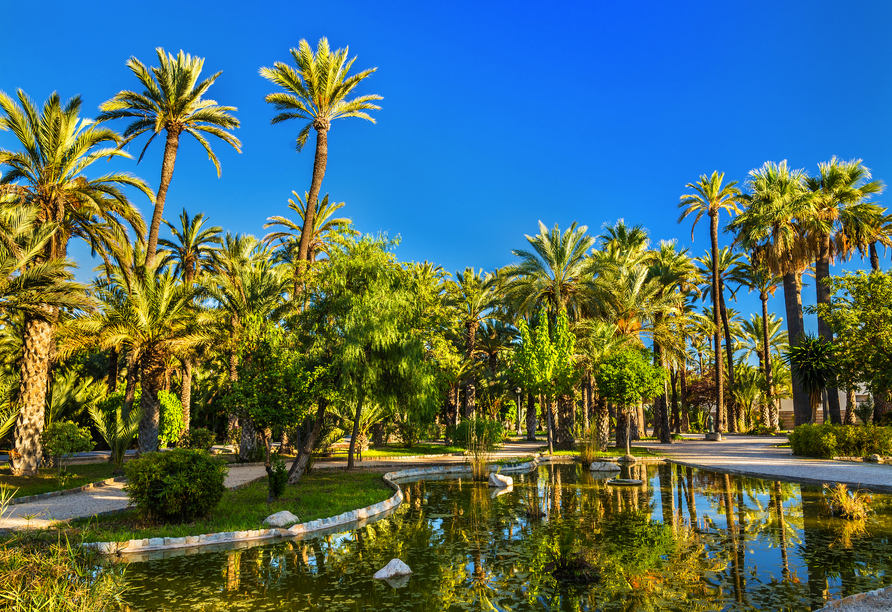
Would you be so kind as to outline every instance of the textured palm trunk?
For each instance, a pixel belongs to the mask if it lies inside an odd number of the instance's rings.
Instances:
[[[670,374],[671,386],[672,418],[672,427],[677,435],[681,433],[681,420],[678,397],[678,371],[675,367]]]
[[[107,378],[106,383],[107,391],[107,395],[115,392],[117,386],[118,368],[118,360],[119,356],[116,347],[109,350],[109,363],[107,371]]]
[[[191,390],[192,368],[193,367],[192,360],[187,358],[182,361],[183,367],[181,389],[181,399],[184,428],[184,433],[188,432],[190,428],[191,414]]]
[[[139,440],[138,446],[140,455],[157,451],[159,446],[160,404],[157,393],[162,389],[165,366],[163,357],[156,350],[148,349],[143,356],[141,364],[141,373],[142,391],[140,405],[142,416],[139,427]]]
[[[139,364],[137,358],[137,354],[135,349],[131,349],[128,353],[128,367],[125,390],[124,405],[126,413],[129,414],[135,398],[136,385],[139,378]]]
[[[598,442],[600,450],[606,449],[609,443],[610,433],[610,413],[606,398],[598,397],[596,401],[595,418],[598,435]]]
[[[553,455],[554,449],[554,424],[553,403],[549,397],[545,397],[544,403],[539,403],[545,407],[546,427],[548,449],[549,455]]]
[[[573,430],[573,414],[575,411],[575,403],[571,395],[562,394],[558,398],[557,402],[558,408],[557,433],[557,438],[555,446],[560,450],[572,450],[575,445],[575,438]]]
[[[798,273],[788,273],[783,275],[784,294],[789,346],[794,347],[799,346],[799,339],[803,332],[803,321],[800,286]],[[794,375],[792,379],[793,402],[795,427],[809,422],[811,417],[810,399]]]
[[[719,254],[718,239],[718,210],[714,212],[710,211],[710,222],[712,265],[712,285],[713,319],[715,330],[713,341],[714,345],[716,390],[717,394],[715,432],[724,431],[725,427],[723,422],[724,410],[724,397],[723,364],[720,331],[721,327],[720,314],[720,291],[718,263]]]
[[[238,380],[238,360],[236,340],[236,330],[237,320],[234,319],[230,330],[229,365],[229,378],[230,382],[234,382]],[[239,420],[238,415],[234,413],[229,413],[227,420],[227,432],[239,426]]]
[[[288,481],[289,484],[295,484],[299,482],[302,476],[305,471],[314,447],[316,439],[321,431],[327,406],[327,402],[320,398],[317,406],[317,410],[311,431],[305,438],[300,446],[299,451],[292,464],[289,470]]]
[[[624,449],[628,446],[629,439],[631,436],[631,426],[630,428],[631,414],[626,409],[618,408],[616,412],[617,423],[615,431],[615,448]]]
[[[298,257],[299,261],[309,261],[310,246],[318,198],[326,170],[327,162],[327,133],[330,127],[328,123],[318,119],[314,124],[316,132],[316,146],[311,184],[307,199],[305,216],[299,244]]]
[[[531,393],[527,393],[527,400],[526,425],[527,441],[535,441],[535,437],[537,426],[537,419],[535,401],[535,396]]]
[[[152,220],[150,226],[146,249],[146,269],[150,270],[154,268],[157,250],[158,236],[167,194],[174,170],[180,133],[177,129],[168,128],[164,154],[163,156],[161,177],[158,191],[156,197]]]
[[[348,454],[348,460],[347,469],[354,469],[355,465],[354,458],[355,457],[356,441],[358,436],[364,398],[361,397],[357,403],[356,411]]]
[[[876,247],[876,241],[869,243],[869,252],[871,267],[873,271],[880,271],[879,258],[878,253]]]
[[[680,374],[681,406],[682,412],[682,420],[681,427],[683,433],[690,433],[690,417],[689,406],[687,400],[688,396],[687,377],[686,360],[684,366]]]
[[[252,460],[256,457],[257,439],[257,431],[253,421],[249,418],[245,417],[240,419],[241,429],[241,433],[238,458],[240,462],[248,462]]]
[[[855,394],[853,389],[847,389],[846,396],[846,410],[844,424],[848,425],[852,425],[856,424],[855,405]]]
[[[815,264],[816,300],[817,305],[824,305],[829,308],[831,301],[830,287],[824,282],[830,277],[830,234],[824,234],[821,238],[820,252]],[[835,386],[827,388],[828,400],[828,407],[830,422],[834,424],[842,424],[838,390]],[[827,343],[833,343],[833,333],[829,323],[824,317],[818,314],[818,333]]]
[[[475,418],[476,406],[476,400],[475,387],[472,383],[465,386],[464,409],[464,418],[471,419]]]
[[[733,349],[733,340],[731,336],[728,316],[724,296],[724,281],[720,279],[719,287],[720,289],[719,299],[721,310],[721,316],[725,339],[726,353],[728,365],[728,387],[733,390],[735,383],[734,354]],[[727,426],[729,432],[736,433],[738,428],[738,424],[740,417],[740,406],[732,397],[729,407],[727,409],[728,413]]]
[[[763,364],[763,369],[769,394],[769,419],[765,421],[765,424],[773,427],[777,427],[777,413],[778,411],[774,395],[774,388],[772,367],[769,343],[768,314],[768,294],[765,292],[761,292],[760,297],[762,308]]]
[[[46,319],[27,316],[24,323],[23,350],[21,366],[19,403],[21,407],[16,421],[14,436],[15,451],[18,455],[12,463],[12,473],[17,476],[27,476],[36,475],[42,456],[40,437],[44,427],[46,399],[49,385],[49,377],[54,331],[53,319],[56,313],[48,309]]]

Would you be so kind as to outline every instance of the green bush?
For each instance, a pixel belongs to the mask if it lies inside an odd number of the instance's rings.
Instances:
[[[281,457],[274,456],[271,461],[271,466],[268,470],[268,502],[279,498],[284,494],[288,478],[288,470],[284,461]]]
[[[458,426],[448,426],[449,438],[453,440],[457,446],[467,449],[477,445],[483,446],[487,452],[491,452],[502,443],[508,433],[500,421],[481,418],[463,420]]]
[[[795,455],[826,458],[837,456],[865,457],[874,454],[886,456],[892,454],[892,428],[878,426],[869,424],[856,426],[852,425],[835,425],[827,423],[819,425],[806,424],[795,428],[789,435],[792,450]]]
[[[199,450],[209,451],[217,439],[215,433],[205,428],[193,428],[185,432],[180,442],[184,448]]]
[[[224,484],[227,470],[222,459],[210,457],[206,451],[186,449],[174,449],[169,451],[149,453],[124,465],[128,481],[124,488],[131,501],[146,518],[167,522],[187,522],[206,515],[218,504],[226,489]]]
[[[160,405],[159,440],[159,444],[163,447],[178,441],[182,432],[185,428],[183,421],[183,413],[181,401],[175,394],[167,391],[158,391],[158,398]]]
[[[76,453],[90,451],[94,446],[90,431],[87,427],[80,428],[72,421],[50,423],[41,434],[40,440],[45,454],[52,457],[55,465],[58,469],[58,479],[63,480],[65,476],[64,463],[67,458]]]
[[[777,429],[773,427],[761,424],[757,424],[752,427],[746,432],[749,435],[773,435],[777,433]]]
[[[877,417],[874,421],[876,425],[885,427],[892,426],[892,412],[884,412]]]

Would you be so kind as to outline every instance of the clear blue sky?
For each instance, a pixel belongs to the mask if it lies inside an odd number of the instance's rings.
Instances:
[[[86,114],[121,89],[138,87],[124,63],[130,55],[154,65],[156,46],[206,57],[205,72],[224,71],[208,95],[221,103],[237,106],[244,153],[238,154],[222,142],[213,143],[224,167],[221,180],[197,143],[187,140],[181,147],[164,216],[173,220],[184,206],[192,213],[203,211],[225,229],[263,235],[262,224],[269,215],[285,214],[289,192],[309,189],[313,142],[299,155],[293,151],[299,124],[270,126],[273,111],[262,98],[276,89],[258,75],[259,67],[290,59],[288,50],[304,37],[314,45],[320,36],[358,56],[356,68],[379,67],[360,92],[384,95],[377,125],[354,119],[336,121],[329,136],[329,167],[323,187],[362,231],[401,235],[400,259],[435,261],[451,271],[469,266],[491,269],[512,262],[511,249],[523,247],[539,220],[565,227],[575,220],[597,233],[602,224],[620,218],[647,226],[654,240],[676,238],[699,254],[708,246],[708,224],[699,225],[692,245],[689,224],[677,226],[677,203],[686,183],[716,169],[739,181],[768,159],[811,170],[832,156],[863,158],[876,177],[892,183],[892,4],[888,2],[588,2],[547,4],[527,2],[431,2],[217,3],[165,2],[51,2],[37,9],[25,3],[6,3],[0,47],[0,90],[22,88],[41,102],[54,89],[64,98],[81,93]],[[119,163],[157,187],[163,142],[156,139],[142,163]],[[91,264],[86,248],[71,249],[85,279]],[[149,201],[135,194],[134,199],[148,217]],[[0,133],[0,147],[15,146],[10,135]],[[757,307],[752,297],[740,305],[747,314]],[[805,289],[806,301],[813,301],[814,284]],[[130,146],[137,155],[144,140]],[[782,315],[779,298],[771,305]]]

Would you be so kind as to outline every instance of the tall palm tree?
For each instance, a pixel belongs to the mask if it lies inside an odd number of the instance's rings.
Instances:
[[[780,277],[769,270],[767,266],[763,265],[748,255],[746,261],[738,263],[731,273],[732,278],[751,291],[758,291],[762,308],[762,316],[757,318],[761,321],[761,330],[760,328],[762,347],[770,346],[770,324],[772,315],[768,314],[768,301],[775,293],[781,281]],[[769,403],[771,408],[771,421],[773,426],[777,426],[777,414],[778,408],[773,395],[774,386],[771,359],[762,354],[760,358],[768,392]],[[781,321],[777,321],[778,328]]]
[[[877,249],[877,243],[881,244],[885,249],[892,246],[892,214],[884,214],[881,218],[873,220],[867,234],[859,239],[853,240],[855,246],[861,254],[862,259],[866,250],[867,251],[872,270],[876,271],[880,271],[879,257]]]
[[[128,241],[125,222],[140,236],[144,230],[142,217],[123,192],[122,187],[134,187],[152,198],[152,193],[144,182],[127,173],[111,173],[95,179],[88,179],[85,173],[94,162],[112,157],[130,157],[116,147],[122,142],[121,136],[109,129],[80,118],[81,99],[76,96],[63,105],[57,93],[51,94],[41,109],[20,89],[17,93],[18,102],[0,91],[0,130],[10,130],[22,148],[18,151],[0,149],[0,168],[6,168],[0,180],[0,207],[7,208],[28,204],[36,209],[37,224],[54,223],[56,230],[44,245],[43,258],[48,261],[66,258],[69,239],[78,237],[86,241],[94,252],[106,259]],[[38,438],[43,426],[45,400],[53,349],[52,343],[58,309],[49,303],[39,317],[26,313],[23,334],[26,349],[21,364],[21,409],[16,437],[17,452],[22,456],[15,471],[24,475],[35,474],[40,457]]]
[[[806,176],[804,171],[790,169],[785,160],[779,163],[767,162],[760,168],[750,171],[746,184],[748,191],[745,210],[729,224],[727,229],[735,234],[735,241],[750,253],[752,261],[764,266],[773,274],[782,275],[783,281],[788,337],[791,348],[797,346],[804,329],[801,296],[801,274],[815,259],[815,250],[807,228],[802,221],[815,218],[813,212],[814,204],[803,183]],[[810,421],[810,401],[797,380],[793,378],[793,395],[795,424],[799,425]]]
[[[206,220],[202,212],[191,218],[184,208],[179,218],[180,228],[166,222],[175,240],[160,239],[159,244],[165,249],[159,267],[173,265],[173,273],[180,276],[186,285],[191,287],[200,273],[213,265],[215,246],[221,243],[220,235],[222,228],[216,226],[205,228]],[[193,356],[186,354],[181,360],[183,367],[181,387],[181,400],[185,429],[189,429],[191,417],[191,386],[193,363]]]
[[[716,333],[713,339],[716,365],[715,370],[717,393],[716,420],[716,431],[721,431],[725,424],[722,422],[724,413],[722,351],[720,340],[720,283],[717,265],[719,256],[718,237],[718,225],[720,213],[723,209],[730,214],[739,212],[738,204],[741,200],[742,194],[734,180],[723,186],[724,174],[714,171],[711,176],[701,175],[698,183],[689,183],[685,186],[695,192],[680,197],[679,208],[683,209],[678,221],[680,223],[691,214],[695,214],[692,230],[692,241],[694,237],[694,228],[703,215],[707,214],[710,219],[711,252],[713,264],[712,275],[712,296]]]
[[[347,99],[359,83],[375,72],[376,68],[368,69],[350,76],[348,74],[356,58],[348,59],[349,48],[331,50],[325,37],[319,41],[315,55],[306,40],[300,40],[298,47],[290,50],[297,69],[283,62],[275,62],[272,68],[261,68],[259,74],[286,91],[269,94],[264,99],[280,112],[271,120],[275,124],[294,119],[306,121],[296,139],[296,150],[300,152],[308,140],[310,129],[316,130],[316,146],[311,185],[306,200],[306,215],[299,246],[298,261],[308,261],[311,233],[315,226],[313,218],[317,208],[317,201],[326,169],[328,152],[327,135],[333,121],[340,118],[357,117],[376,123],[367,111],[381,109],[372,102],[383,99],[374,93]]]
[[[815,225],[814,239],[816,243],[817,256],[815,265],[817,304],[831,304],[830,287],[824,282],[829,278],[831,261],[836,258],[848,259],[864,236],[872,233],[873,228],[880,225],[884,210],[869,201],[872,196],[881,193],[884,187],[883,181],[871,180],[871,174],[859,158],[843,162],[834,156],[829,162],[819,163],[819,176],[805,178],[805,187],[811,192]],[[834,386],[827,389],[831,423],[841,424],[841,415],[838,392]],[[828,322],[819,313],[818,318],[818,334],[828,342],[832,342],[833,334]]]
[[[123,133],[128,142],[145,133],[152,133],[139,156],[140,161],[154,138],[164,130],[166,135],[161,174],[153,215],[149,230],[145,263],[147,268],[154,268],[159,234],[168,189],[172,179],[181,134],[185,132],[193,136],[202,146],[215,166],[219,177],[221,173],[220,163],[204,134],[220,138],[241,152],[241,142],[227,130],[239,127],[239,121],[229,113],[238,110],[234,107],[218,105],[214,100],[202,98],[222,72],[218,72],[198,83],[205,59],[192,56],[181,51],[175,57],[159,46],[156,50],[160,66],[148,68],[135,57],[131,57],[126,64],[145,89],[142,94],[124,89],[100,106],[101,113],[96,120],[133,119]]]

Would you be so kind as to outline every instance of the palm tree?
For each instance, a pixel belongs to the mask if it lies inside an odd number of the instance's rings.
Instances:
[[[853,240],[854,245],[859,251],[863,257],[865,251],[867,251],[872,270],[876,271],[880,271],[879,256],[877,250],[877,243],[883,245],[884,250],[892,245],[892,215],[888,214],[884,214],[881,218],[873,220],[866,236]]]
[[[813,244],[802,221],[814,218],[812,199],[802,184],[806,175],[802,170],[791,170],[785,160],[779,163],[767,162],[759,169],[750,171],[747,186],[746,206],[743,212],[729,224],[727,229],[735,234],[735,242],[749,252],[752,260],[773,274],[782,275],[783,281],[788,337],[791,348],[797,345],[804,330],[801,297],[801,274],[815,258]],[[795,377],[793,383],[793,399],[796,426],[810,420],[809,400]]]
[[[148,68],[135,57],[131,57],[126,64],[145,89],[142,94],[124,89],[99,107],[102,112],[96,120],[133,119],[124,132],[128,142],[145,133],[152,132],[139,157],[140,162],[151,142],[163,131],[167,132],[162,164],[161,177],[148,237],[145,265],[149,269],[154,268],[160,227],[167,194],[174,170],[180,137],[184,132],[193,136],[202,146],[215,166],[219,177],[221,173],[220,163],[204,134],[220,138],[240,152],[241,142],[227,130],[239,127],[239,121],[229,113],[237,108],[218,105],[215,101],[202,98],[222,72],[218,72],[198,83],[205,59],[192,56],[181,51],[174,57],[159,46],[156,50],[160,66]]]
[[[51,94],[41,109],[20,89],[17,102],[0,91],[0,130],[10,130],[21,145],[20,151],[0,150],[0,167],[7,168],[0,180],[0,208],[14,208],[26,203],[35,208],[37,224],[55,223],[56,232],[45,242],[42,258],[48,261],[66,258],[68,241],[75,236],[86,241],[94,252],[106,259],[128,241],[125,222],[141,236],[145,226],[138,211],[122,191],[124,186],[134,187],[152,198],[151,192],[144,182],[126,173],[110,173],[96,179],[87,179],[85,172],[94,162],[112,157],[130,157],[117,148],[123,139],[113,131],[79,118],[81,100],[76,96],[63,105],[56,93]],[[46,391],[48,387],[53,335],[58,308],[48,303],[39,316],[26,313],[23,332],[25,351],[21,364],[21,414],[16,436],[17,451],[22,455],[17,471],[24,475],[35,474],[41,453],[37,439],[42,429]]]
[[[810,420],[813,424],[816,419],[816,411],[821,399],[821,395],[835,379],[835,363],[832,345],[822,337],[805,334],[797,345],[789,348],[784,356],[784,360],[790,366],[793,377],[809,395],[810,401]]]
[[[767,310],[763,308],[763,315],[752,314],[749,320],[743,321],[741,325],[742,337],[742,359],[747,360],[753,353],[757,355],[765,384],[765,390],[764,397],[767,403],[768,418],[765,422],[767,426],[778,427],[779,421],[776,387],[777,387],[776,374],[773,368],[774,361],[784,353],[788,346],[781,329],[782,321],[773,314],[768,314],[766,319]],[[768,353],[764,350],[768,345]]]
[[[805,185],[812,196],[817,256],[815,264],[817,303],[829,305],[831,300],[830,289],[826,282],[830,275],[830,262],[836,258],[848,259],[863,236],[872,234],[874,228],[880,224],[884,210],[869,201],[872,196],[881,193],[884,187],[882,181],[872,180],[870,172],[858,158],[847,162],[839,160],[834,156],[830,161],[819,164],[819,176],[805,178]],[[838,393],[835,388],[828,388],[829,412],[831,422],[841,424],[841,416]],[[828,342],[832,342],[833,334],[828,322],[819,313],[818,318],[818,333]]]
[[[370,94],[347,99],[359,83],[375,72],[376,68],[368,69],[351,76],[347,76],[356,58],[348,59],[349,47],[332,51],[326,38],[321,38],[314,54],[307,40],[300,40],[298,47],[290,50],[296,69],[283,62],[276,62],[272,68],[260,68],[260,75],[286,91],[269,94],[264,99],[280,112],[271,120],[275,124],[294,119],[307,121],[297,136],[296,148],[299,153],[307,142],[311,127],[316,131],[316,147],[311,185],[306,200],[306,214],[299,244],[298,261],[308,261],[312,230],[316,227],[314,223],[317,201],[326,169],[328,152],[327,135],[333,121],[340,118],[357,117],[376,123],[366,111],[381,109],[372,102],[383,99],[379,95]]]
[[[678,224],[690,215],[695,213],[694,221],[692,225],[692,241],[694,236],[694,228],[705,212],[710,218],[711,253],[713,265],[712,270],[712,296],[715,328],[716,332],[713,339],[716,365],[715,370],[717,393],[716,418],[715,431],[723,431],[722,417],[724,413],[723,400],[723,379],[722,352],[720,340],[720,299],[721,293],[718,267],[719,250],[718,243],[718,224],[720,212],[724,210],[730,214],[739,212],[738,204],[743,196],[737,186],[737,182],[733,181],[723,186],[724,174],[714,171],[711,176],[701,175],[698,183],[689,183],[685,186],[696,193],[681,196],[679,206],[683,210],[678,220]]]
[[[176,242],[165,239],[159,240],[159,244],[166,250],[163,254],[159,266],[164,267],[170,265],[174,266],[173,273],[182,277],[186,285],[191,287],[200,273],[212,266],[215,246],[221,243],[219,235],[223,229],[216,226],[204,228],[206,221],[203,213],[190,217],[184,208],[179,218],[180,222],[179,228],[165,221],[171,231]],[[191,417],[191,386],[193,363],[193,356],[185,355],[182,359],[183,368],[181,386],[181,400],[185,430],[189,429]]]

